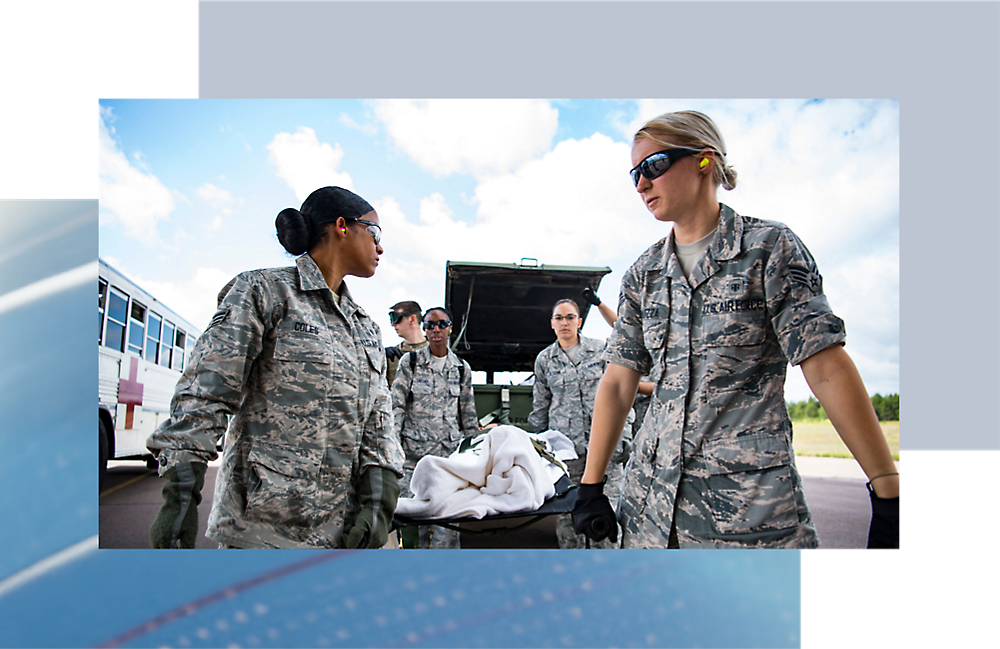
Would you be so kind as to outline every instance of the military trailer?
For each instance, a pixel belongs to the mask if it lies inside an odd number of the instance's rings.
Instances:
[[[492,422],[513,424],[533,433],[527,419],[532,409],[532,385],[498,385],[494,383],[495,372],[533,372],[535,359],[539,352],[557,340],[549,322],[553,305],[562,298],[574,299],[580,307],[582,320],[586,321],[591,305],[582,298],[582,290],[588,287],[597,292],[602,278],[612,271],[607,267],[557,266],[540,264],[534,259],[522,259],[520,263],[512,264],[448,261],[446,267],[445,306],[451,311],[454,321],[450,343],[452,350],[471,365],[472,370],[486,372],[486,384],[474,384],[476,409],[482,426]]]

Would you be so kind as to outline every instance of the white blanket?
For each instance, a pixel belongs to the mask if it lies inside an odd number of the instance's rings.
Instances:
[[[528,433],[515,426],[505,425],[489,429],[488,433],[478,436],[472,448],[448,457],[426,456],[417,462],[410,486],[414,498],[399,498],[395,512],[413,518],[482,518],[489,515],[535,510],[555,494],[554,483],[564,471],[541,457],[533,446]],[[554,446],[551,440],[554,431],[547,431],[549,438],[534,436],[545,440],[550,450]]]

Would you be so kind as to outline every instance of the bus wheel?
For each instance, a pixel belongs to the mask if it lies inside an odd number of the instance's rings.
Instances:
[[[109,452],[109,447],[106,426],[103,420],[99,418],[99,492],[103,490],[103,485],[106,472]]]

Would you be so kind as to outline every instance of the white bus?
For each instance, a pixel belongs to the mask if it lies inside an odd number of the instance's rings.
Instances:
[[[99,480],[102,489],[108,459],[144,459],[151,468],[156,465],[145,446],[145,440],[168,415],[170,402],[176,383],[200,333],[198,329],[102,260],[99,260]]]

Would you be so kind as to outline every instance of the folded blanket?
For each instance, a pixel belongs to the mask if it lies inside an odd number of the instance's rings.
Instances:
[[[395,512],[413,518],[480,518],[496,514],[535,510],[555,494],[554,483],[563,473],[562,469],[543,459],[532,445],[530,435],[516,426],[505,425],[493,428],[474,439],[472,448],[448,457],[426,456],[417,462],[410,485],[414,498],[399,498]]]

